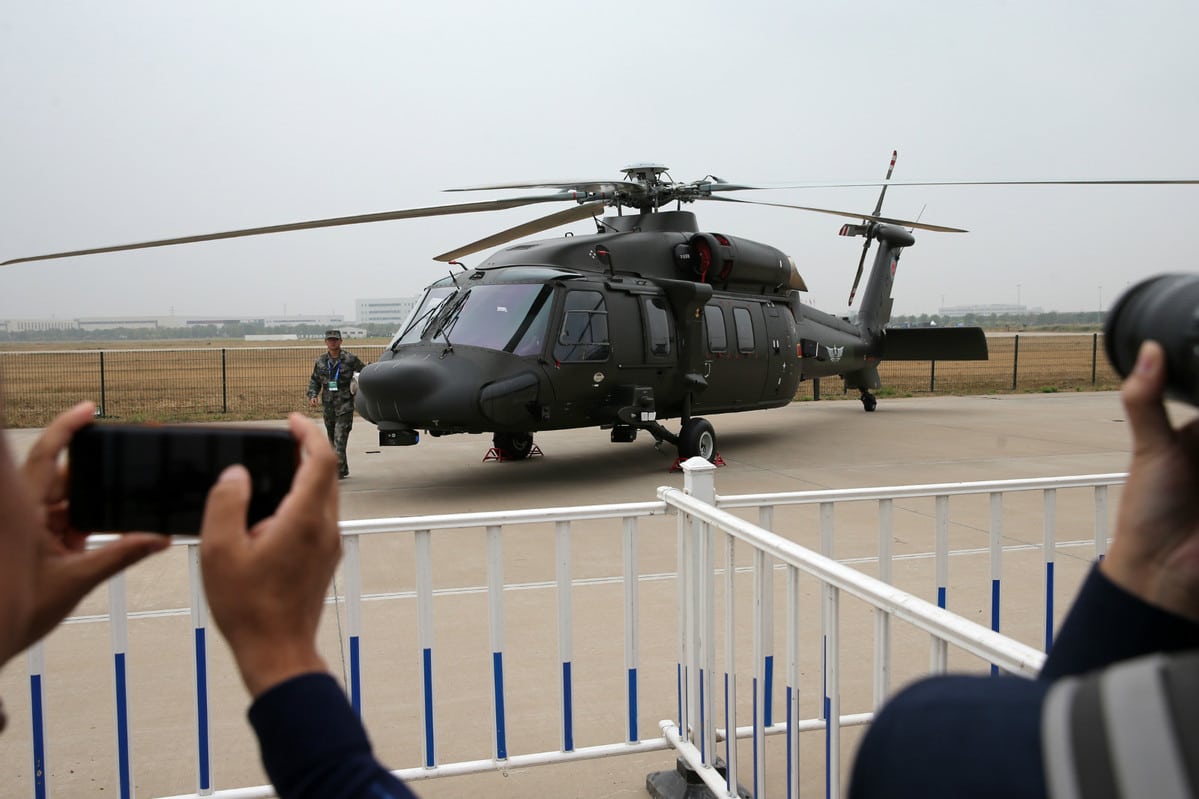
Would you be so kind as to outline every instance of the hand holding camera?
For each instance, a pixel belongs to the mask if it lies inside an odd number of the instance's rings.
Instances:
[[[84,401],[58,417],[44,431],[32,448],[22,469],[23,487],[5,478],[5,491],[28,491],[33,502],[5,502],[15,517],[9,522],[32,530],[27,539],[35,549],[31,573],[23,576],[32,582],[32,602],[15,651],[19,651],[43,637],[83,599],[96,585],[149,555],[167,547],[168,541],[160,536],[145,534],[127,535],[91,551],[85,549],[86,531],[71,525],[68,517],[66,467],[60,458],[75,433],[93,421],[94,405]],[[7,457],[3,457],[5,471],[11,467]]]
[[[299,414],[289,416],[289,429],[305,455],[287,495],[272,516],[247,528],[247,510],[251,501],[251,483],[247,469],[235,465],[225,470],[209,494],[203,518],[200,548],[205,590],[215,622],[229,642],[248,690],[253,697],[293,676],[327,669],[316,650],[315,639],[327,589],[340,558],[341,541],[338,523],[337,458],[322,433]]]

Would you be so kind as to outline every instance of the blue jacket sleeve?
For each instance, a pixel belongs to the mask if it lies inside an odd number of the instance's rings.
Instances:
[[[1117,586],[1093,567],[1062,626],[1039,678],[950,675],[925,678],[897,693],[881,710],[865,735],[853,764],[850,799],[917,799],[944,799],[967,796],[976,799],[1018,797],[1032,799],[1046,796],[1041,748],[1040,711],[1053,679],[1079,674],[1144,654],[1199,647],[1199,625],[1145,603]]]
[[[334,678],[324,672],[299,676],[273,687],[258,697],[249,710],[249,718],[258,738],[264,767],[281,799],[415,799],[414,794],[375,759],[363,726]]]

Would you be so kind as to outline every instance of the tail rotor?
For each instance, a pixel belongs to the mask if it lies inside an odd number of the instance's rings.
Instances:
[[[852,306],[863,273],[865,260],[872,241],[870,229],[874,222],[863,219],[862,226],[865,230],[863,234],[865,239],[856,273],[849,296],[848,305]],[[878,199],[872,217],[878,217],[884,200],[888,184],[884,182]],[[884,181],[889,181],[892,175],[897,158],[897,150],[893,150],[889,166]],[[847,225],[842,230],[842,235],[852,235],[845,232],[847,228],[852,227]]]

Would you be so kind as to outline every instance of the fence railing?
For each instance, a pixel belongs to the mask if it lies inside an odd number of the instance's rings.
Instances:
[[[6,351],[0,361],[0,375],[5,391],[4,423],[8,428],[41,426],[78,401],[95,400],[103,416],[128,420],[183,421],[187,420],[276,418],[305,406],[305,392],[314,359],[324,350],[317,347],[231,347],[184,349],[123,349],[83,351]],[[1029,390],[1113,389],[1120,380],[1104,359],[1099,333],[1088,335],[995,335],[988,337],[990,360],[978,362],[883,362],[879,367],[885,394],[947,393],[978,393]],[[800,385],[798,399],[837,396],[842,382],[825,380],[821,390],[810,380]],[[383,345],[349,346],[366,363],[379,359]]]
[[[841,728],[868,723],[889,692],[892,655],[892,620],[899,620],[929,636],[929,673],[947,670],[950,646],[990,664],[991,670],[1033,677],[1045,659],[1041,650],[1000,633],[1004,497],[1021,492],[1040,492],[1044,508],[1042,552],[1045,566],[1041,606],[1046,651],[1053,637],[1058,490],[1082,488],[1094,491],[1093,547],[1098,558],[1106,551],[1108,527],[1108,487],[1124,483],[1122,474],[717,497],[713,466],[697,457],[685,464],[685,489],[660,488],[657,494],[679,513],[679,709],[677,717],[659,722],[665,736],[716,796],[740,797],[737,738],[751,740],[750,796],[766,796],[767,735],[786,735],[780,770],[784,773],[787,797],[801,796],[799,732],[825,730],[823,781],[825,797],[842,796]],[[991,582],[991,628],[946,610],[949,557],[949,498],[985,494],[990,506],[988,559]],[[935,502],[936,605],[892,585],[894,558],[892,550],[894,502],[929,497]],[[871,664],[871,702],[859,695],[856,713],[842,710],[842,599],[845,594],[861,600],[873,611],[873,657],[865,658],[858,638],[853,656]],[[834,508],[859,501],[878,504],[878,579],[833,560]],[[803,720],[799,709],[802,684],[800,575],[819,581],[819,644],[821,680],[818,715]],[[819,508],[821,554],[769,531],[776,507],[813,504]],[[772,722],[772,694],[775,627],[773,573],[780,568],[785,571],[785,720]],[[751,621],[746,626],[736,612],[737,543],[748,545],[752,559]],[[751,725],[737,724],[739,652],[752,651]],[[723,696],[717,700],[717,641],[723,642]],[[731,514],[733,508],[757,508],[761,527]],[[720,579],[723,583],[723,614],[715,600]],[[723,741],[723,763],[718,758],[717,742]],[[816,690],[809,678],[806,691]]]
[[[339,663],[353,707],[368,717],[378,751],[409,781],[674,749],[722,796],[748,773],[754,795],[840,794],[842,729],[868,722],[894,682],[953,667],[1035,673],[1052,629],[1055,591],[1072,590],[1108,538],[1108,489],[1124,480],[1115,475],[718,497],[710,464],[694,459],[686,465],[685,490],[659,488],[657,501],[342,522],[345,554],[322,627],[338,634],[321,645],[329,662]],[[261,780],[255,750],[231,731],[243,728],[244,696],[218,638],[210,642],[196,540],[182,539],[171,553],[186,560],[187,607],[129,607],[150,589],[134,572],[109,582],[106,608],[78,616],[29,653],[29,706],[9,702],[8,751],[27,735],[33,770],[7,762],[11,792],[47,797],[60,774],[54,760],[86,744],[112,753],[117,797],[186,792],[179,763],[163,757],[161,739],[190,740],[194,791],[183,796],[266,797],[270,786],[226,787]],[[95,622],[108,625],[113,739],[100,746],[96,729],[81,739],[74,730],[87,722],[48,715],[46,705],[69,703],[78,670],[95,680],[98,666],[46,654],[64,641]],[[783,697],[775,693],[774,642],[784,641]],[[825,730],[818,758],[800,746],[800,732]],[[1055,585],[1053,564],[1063,552],[1072,568],[1064,585]],[[151,669],[162,678],[152,698],[145,683],[129,676]],[[1017,590],[1000,594],[1004,560],[1020,565],[1007,576]],[[877,546],[860,534],[869,516],[878,527]],[[998,633],[1001,596],[1009,611],[1008,629]],[[1042,536],[1025,535],[1034,515],[1041,518]],[[136,719],[154,715],[153,730],[140,733]],[[859,618],[843,600],[846,594],[862,601]],[[969,620],[990,611],[993,630]],[[1019,534],[1004,530],[1005,517],[1021,522]],[[718,657],[723,671],[723,700],[717,697]],[[756,509],[758,525],[734,514]],[[739,723],[738,708],[750,708],[750,724]],[[776,571],[785,574],[781,593],[773,586]],[[191,682],[190,701],[174,692]],[[657,720],[661,736],[642,737]],[[818,538],[820,553],[801,542]],[[724,775],[716,768],[720,740]],[[27,709],[29,725],[15,722]]]

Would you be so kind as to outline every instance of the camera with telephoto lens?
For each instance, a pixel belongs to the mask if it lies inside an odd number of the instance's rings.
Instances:
[[[1111,308],[1104,325],[1105,348],[1110,362],[1122,378],[1127,377],[1134,367],[1140,346],[1146,340],[1158,341],[1166,354],[1166,395],[1199,407],[1199,274],[1166,274],[1150,278],[1137,284],[1124,293]]]

